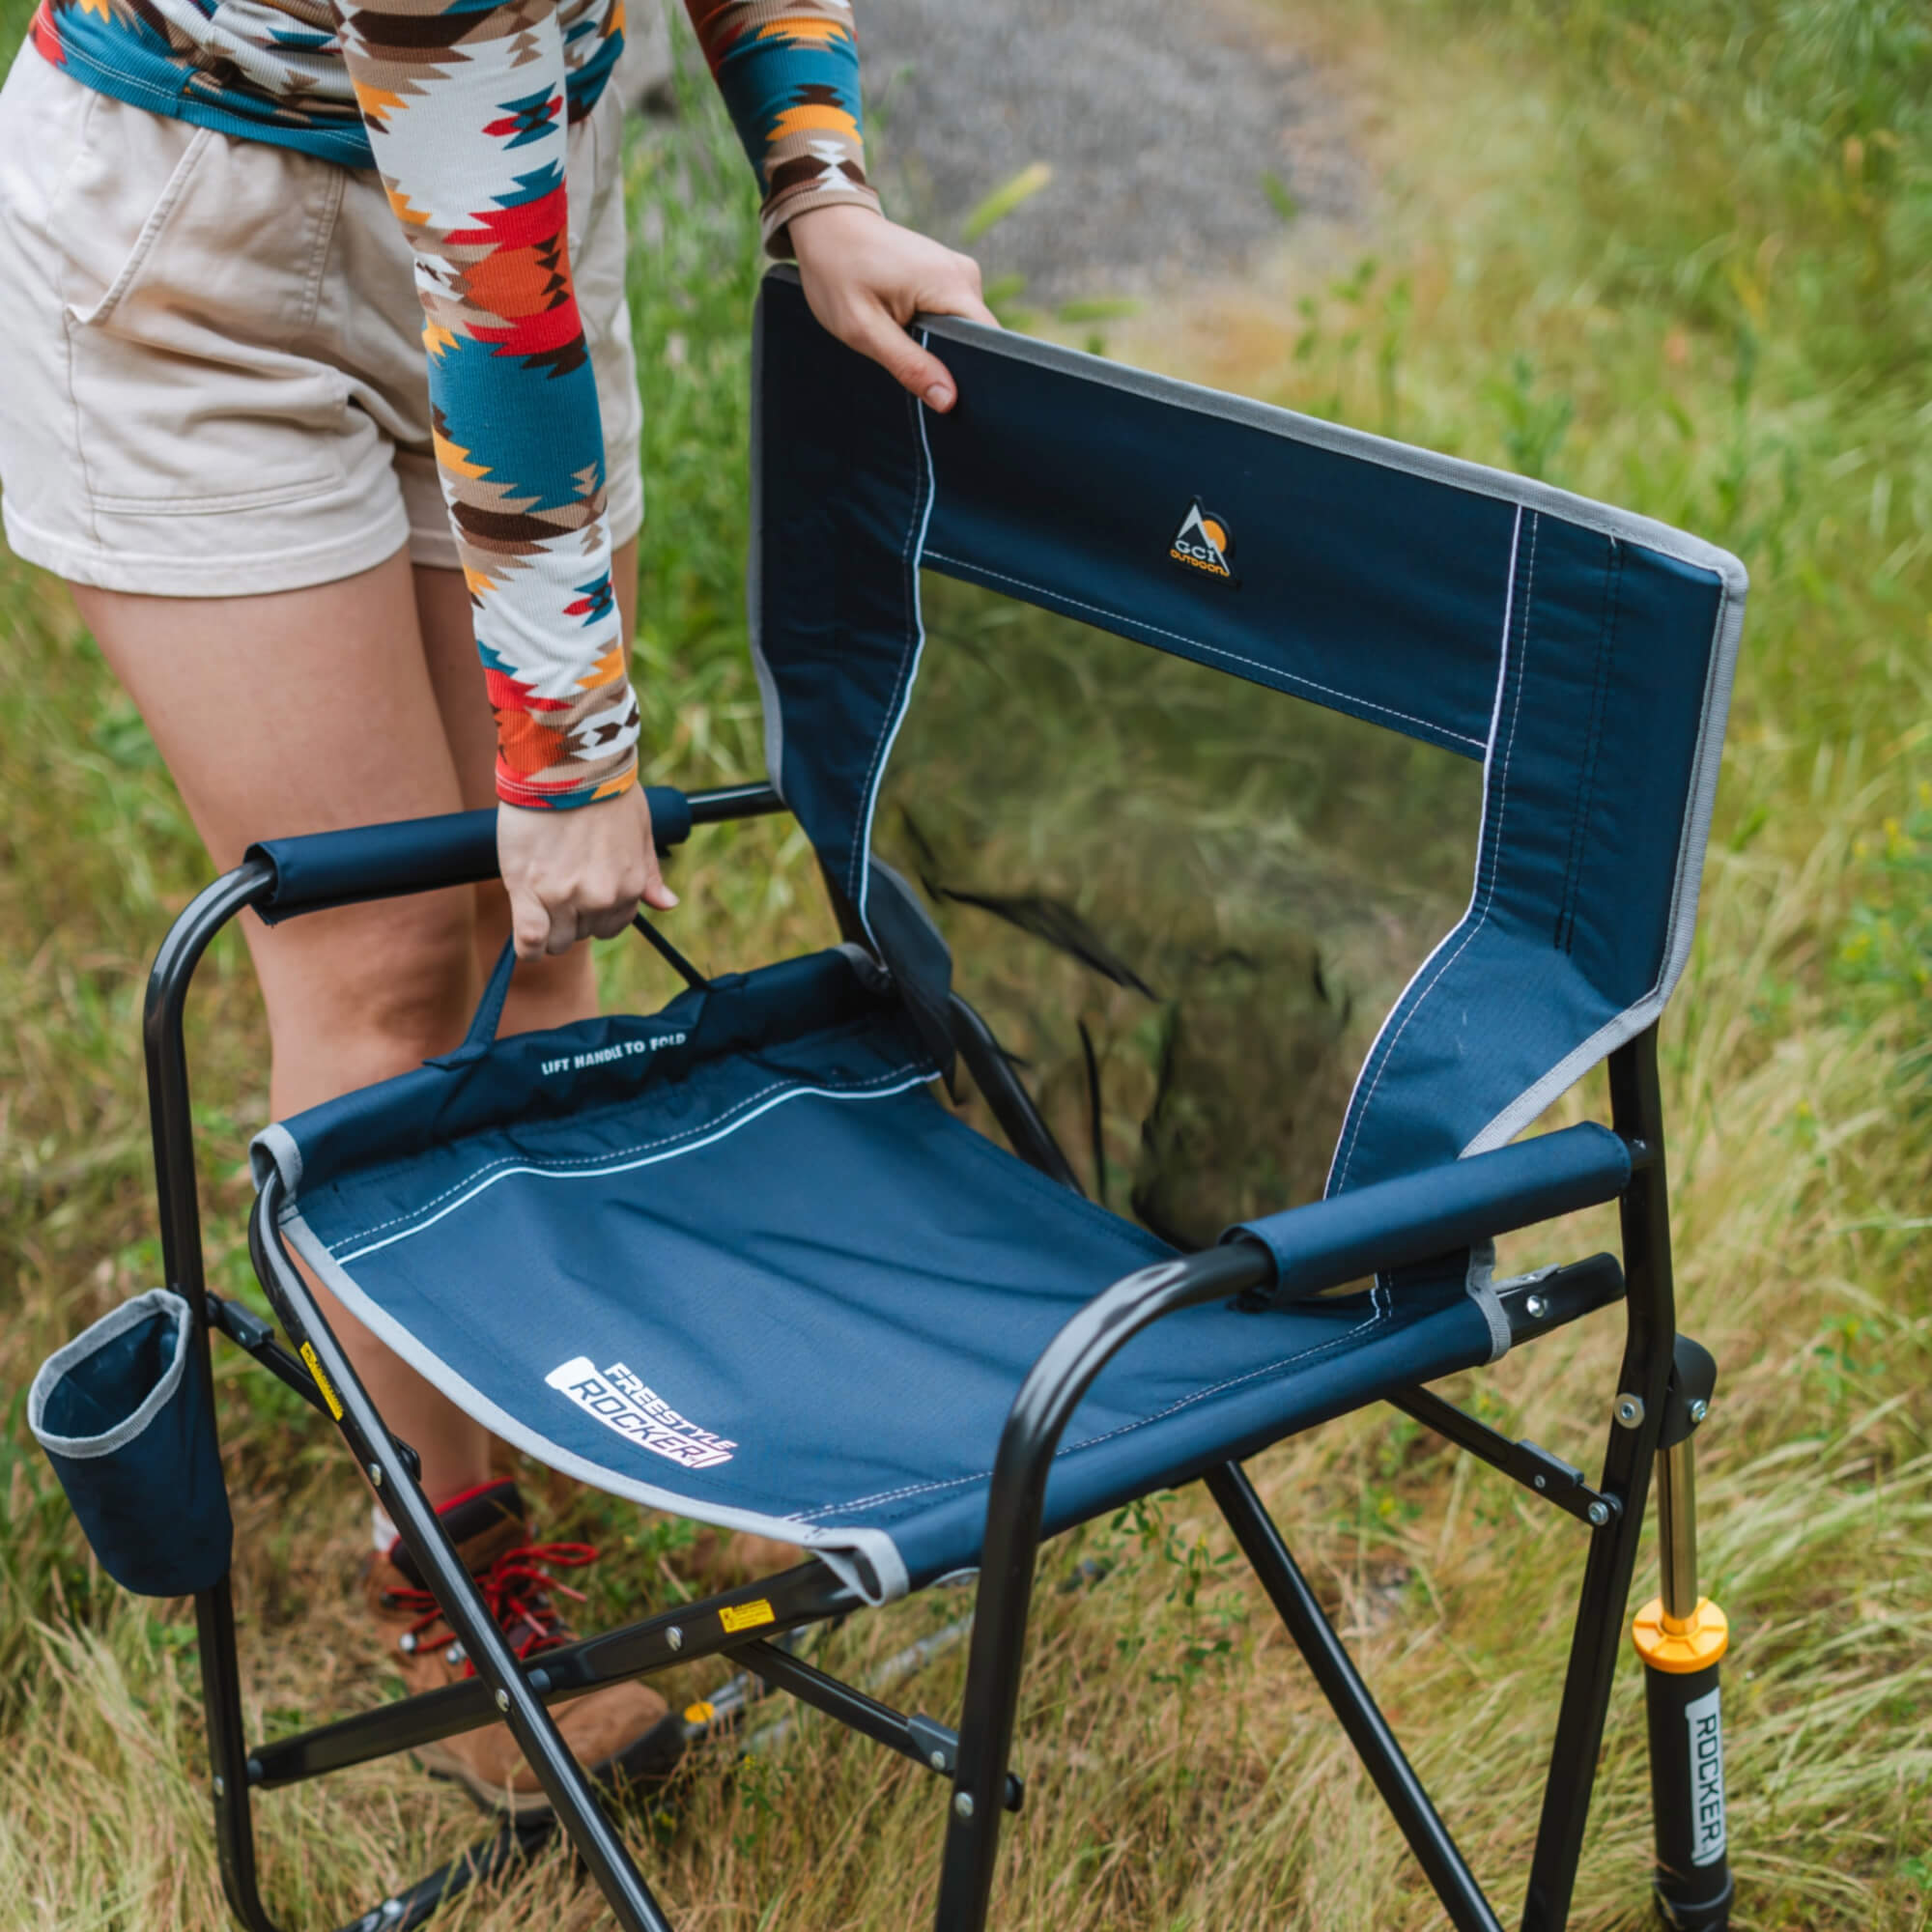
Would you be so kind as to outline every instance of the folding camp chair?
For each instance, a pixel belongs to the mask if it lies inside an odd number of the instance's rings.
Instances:
[[[815,327],[788,270],[763,289],[756,336],[752,615],[770,781],[652,801],[665,844],[709,822],[788,809],[816,847],[844,945],[692,985],[662,1010],[497,1040],[506,956],[460,1050],[265,1130],[255,1143],[254,1264],[291,1341],[204,1287],[181,1019],[190,974],[214,931],[245,905],[270,919],[495,875],[490,813],[266,842],[183,914],[154,968],[146,1028],[167,1278],[184,1308],[167,1373],[206,1404],[206,1333],[218,1327],[332,1417],[475,1666],[473,1680],[267,1743],[243,1737],[218,1474],[193,1488],[195,1587],[223,1876],[238,1919],[265,1932],[249,1824],[253,1796],[505,1717],[571,1841],[629,1932],[668,1923],[552,1722],[550,1704],[616,1680],[719,1656],[938,1774],[945,1791],[939,1928],[986,1924],[1002,1812],[1021,1800],[1009,1760],[1030,1594],[1041,1539],[1167,1487],[1203,1478],[1458,1928],[1500,1924],[1239,1464],[1270,1443],[1373,1402],[1389,1401],[1582,1524],[1588,1550],[1521,1924],[1545,1932],[1567,1918],[1654,1461],[1661,1463],[1664,1593],[1637,1621],[1650,1693],[1660,1906],[1673,1925],[1722,1926],[1729,1917],[1716,1685],[1723,1619],[1696,1591],[1689,1446],[1715,1371],[1675,1330],[1655,1024],[1689,952],[1746,584],[1737,561],[1703,542],[1550,488],[965,323],[934,321],[964,401],[936,418]],[[905,881],[873,855],[873,809],[922,657],[921,571],[939,572],[1482,762],[1482,820],[1469,907],[1396,1000],[1356,1079],[1322,1199],[1251,1219],[1186,1254],[1085,1198],[1019,1071],[953,986],[948,946]],[[522,1662],[511,1653],[295,1264],[298,1257],[384,1341],[508,1443],[589,1484],[665,1511],[801,1545],[797,1568]],[[1600,1479],[1490,1429],[1422,1386],[1622,1300],[1627,1327]],[[893,1710],[787,1651],[785,1634],[977,1571],[977,1609],[958,1729]],[[1616,1201],[1623,1252],[1496,1280],[1495,1236]],[[1611,1121],[1517,1139],[1558,1095],[1607,1058]],[[487,1850],[375,1908],[358,1925],[410,1925],[497,1857]],[[931,1092],[958,1061],[1012,1148],[979,1135]]]

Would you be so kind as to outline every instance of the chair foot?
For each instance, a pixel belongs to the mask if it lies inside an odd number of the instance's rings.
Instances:
[[[342,1932],[412,1932],[461,1891],[533,1855],[550,1841],[556,1828],[549,1813],[527,1820],[506,1820],[496,1832],[412,1887],[389,1897],[342,1928]]]

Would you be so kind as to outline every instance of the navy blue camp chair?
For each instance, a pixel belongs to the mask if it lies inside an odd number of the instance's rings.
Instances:
[[[715,820],[788,810],[816,847],[844,945],[692,984],[663,1010],[497,1039],[507,959],[459,1050],[267,1129],[255,1141],[254,1264],[292,1344],[203,1284],[181,1016],[190,972],[215,929],[245,905],[270,919],[495,875],[490,813],[266,842],[184,913],[156,964],[146,1025],[168,1281],[205,1336],[220,1328],[331,1415],[476,1666],[473,1681],[264,1744],[243,1737],[227,1578],[197,1594],[223,1877],[239,1919],[269,1932],[252,1861],[253,1796],[506,1716],[568,1835],[628,1932],[668,1923],[553,1725],[550,1704],[611,1681],[719,1655],[940,1775],[944,1843],[936,1924],[964,1932],[986,1924],[1001,1818],[1021,1797],[1009,1763],[1028,1604],[1041,1540],[1151,1492],[1204,1478],[1458,1928],[1499,1925],[1239,1464],[1282,1437],[1379,1400],[1402,1407],[1582,1524],[1587,1554],[1521,1924],[1545,1932],[1566,1921],[1653,1465],[1663,1451],[1664,1588],[1650,1659],[1661,1902],[1672,1924],[1723,1925],[1730,1896],[1716,1750],[1716,1612],[1695,1594],[1688,1437],[1710,1397],[1710,1359],[1675,1333],[1654,1028],[1688,955],[1746,589],[1738,562],[1699,540],[1537,484],[964,323],[933,322],[965,401],[937,418],[815,327],[787,270],[764,287],[755,346],[755,524],[750,599],[770,780],[652,804],[666,845]],[[921,572],[938,572],[1481,762],[1484,806],[1469,905],[1395,1002],[1355,1081],[1323,1199],[1260,1216],[1187,1253],[1085,1198],[1014,1064],[953,987],[948,945],[909,886],[873,854],[873,810],[922,658]],[[383,1339],[504,1440],[584,1482],[664,1511],[800,1545],[798,1568],[520,1662],[508,1650],[295,1263],[298,1257]],[[1599,1478],[1496,1434],[1422,1386],[1621,1300],[1627,1328]],[[786,1634],[977,1571],[977,1611],[959,1726],[899,1714],[792,1655]],[[1494,1236],[1610,1201],[1620,1204],[1623,1252],[1498,1281]],[[1611,1119],[1519,1139],[1554,1098],[1607,1059]],[[358,1922],[411,1924],[491,1861],[479,1853]],[[933,1091],[964,1070],[1010,1145],[980,1136]]]

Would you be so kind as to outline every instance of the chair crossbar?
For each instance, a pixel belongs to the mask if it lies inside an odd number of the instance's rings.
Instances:
[[[545,1652],[521,1672],[531,1695],[546,1705],[562,1702],[607,1686],[716,1655],[735,1655],[746,1648],[746,1640],[724,1630],[724,1614],[755,1603],[769,1604],[774,1617],[761,1630],[775,1635],[845,1614],[860,1605],[860,1599],[825,1566],[814,1561],[768,1579]],[[489,1685],[479,1677],[423,1692],[251,1748],[248,1756],[249,1783],[258,1790],[274,1789],[434,1742],[497,1719],[499,1712]]]
[[[770,1642],[756,1641],[732,1654],[735,1659],[770,1684],[939,1776],[951,1778],[956,1767],[958,1739],[953,1729],[923,1715],[904,1716]],[[1024,1782],[1009,1770],[1003,1803],[1006,1810],[1017,1814],[1024,1802]]]
[[[1567,1513],[1596,1527],[1607,1522],[1621,1509],[1617,1500],[1590,1488],[1584,1472],[1529,1440],[1509,1438],[1423,1388],[1391,1395],[1390,1404]]]
[[[1591,1487],[1582,1471],[1528,1439],[1510,1439],[1424,1387],[1396,1392],[1386,1399],[1395,1406],[1593,1528],[1603,1526],[1620,1512],[1618,1499]],[[1511,1331],[1513,1346],[1608,1304],[1624,1294],[1623,1271],[1615,1257],[1605,1253],[1495,1285]]]
[[[1336,1634],[1280,1533],[1240,1466],[1229,1464],[1208,1472],[1206,1484],[1376,1785],[1459,1932],[1503,1932],[1500,1923],[1374,1700],[1340,1637]]]

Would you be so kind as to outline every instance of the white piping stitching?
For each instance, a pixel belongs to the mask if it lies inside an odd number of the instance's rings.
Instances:
[[[599,1161],[623,1157],[649,1148],[673,1146],[677,1141],[712,1131],[715,1126],[786,1084],[781,1078],[732,1103],[713,1122],[681,1130],[674,1134],[637,1143],[629,1148],[587,1155],[555,1157],[546,1164],[546,1171],[583,1166]],[[374,1225],[345,1238],[358,1239],[411,1219],[441,1202],[497,1167],[535,1158],[522,1155],[502,1155],[479,1168],[410,1211]],[[908,1069],[904,1065],[854,1082],[854,1087],[872,1087]],[[580,1116],[574,1123],[582,1124],[583,1120],[620,1111],[639,1096],[633,1095],[630,1102],[618,1101],[588,1116]],[[295,1199],[290,1189],[290,1206]]]
[[[1463,951],[1471,944],[1489,919],[1500,872],[1506,823],[1507,786],[1526,673],[1524,668],[1532,611],[1534,565],[1540,519],[1532,518],[1521,627],[1509,732],[1498,781],[1496,833],[1480,915],[1438,971],[1419,994],[1394,1036],[1365,1097],[1338,1180],[1345,1186],[1354,1152],[1359,1146],[1361,1121],[1366,1118],[1382,1075],[1395,1057],[1400,1040],[1427,1000],[1441,984]]]
[[[1484,825],[1479,831],[1478,874],[1470,904],[1461,923],[1466,924],[1473,913],[1477,919],[1417,995],[1378,1061],[1358,1110],[1351,1095],[1350,1116],[1327,1193],[1334,1194],[1343,1191],[1374,1095],[1408,1024],[1487,920],[1499,867],[1509,758],[1513,751],[1516,719],[1519,713],[1523,679],[1519,675],[1509,741],[1499,781],[1495,845],[1491,848],[1487,836],[1488,802],[1485,798]],[[1497,691],[1491,743],[1493,747],[1500,726],[1502,699],[1512,669],[1510,638],[1514,617],[1514,587],[1517,540],[1513,537],[1509,586],[1502,632]],[[1523,611],[1522,634],[1526,653],[1530,600],[1538,522],[1531,521],[1531,546]],[[1453,930],[1433,952],[1409,983],[1413,988],[1454,936]],[[1492,849],[1498,863],[1490,866],[1487,883],[1481,874],[1487,856]],[[1519,652],[1517,662],[1520,667],[1523,652]],[[1522,516],[1519,511],[1518,537]],[[1370,1057],[1380,1043],[1379,1036]],[[1403,998],[1406,999],[1409,988],[1405,988]]]
[[[872,759],[868,768],[847,882],[848,895],[868,933],[870,929],[867,909],[871,831],[878,782],[903,719],[924,642],[918,572],[937,488],[922,415],[915,413],[923,498],[908,527],[900,564],[909,588],[907,647],[901,656],[888,713],[889,724],[875,742]],[[909,395],[907,407],[916,413],[923,406]]]
[[[935,561],[952,563],[978,576],[993,579],[1088,611],[1117,624],[1127,624],[1184,644],[1193,649],[1263,671],[1271,679],[1281,679],[1365,709],[1378,711],[1437,736],[1447,737],[1481,750],[1484,742],[1462,732],[1451,731],[1432,722],[1322,684],[1256,659],[1088,602],[1054,589],[945,554],[927,551],[923,554]]]
[[[1688,912],[1693,925],[1703,857],[1708,841],[1710,801],[1715,795],[1717,758],[1710,756],[1710,728],[1716,684],[1723,674],[1723,633],[1733,595],[1728,580],[1720,578],[1711,664],[1708,670],[1690,781],[1690,803],[1681,831],[1662,963],[1657,979],[1642,996],[1614,1014],[1488,1122],[1462,1151],[1462,1157],[1504,1146],[1605,1058],[1659,1017],[1687,963],[1690,935],[1683,926]],[[1690,861],[1694,853],[1698,866],[1693,873]]]
[[[788,1098],[806,1096],[845,1099],[884,1098],[924,1084],[935,1077],[929,1067],[909,1074],[904,1066],[859,1081],[844,1089],[775,1081],[730,1107],[709,1124],[612,1152],[561,1158],[543,1164],[519,1155],[501,1155],[412,1210],[340,1238],[364,1244],[342,1253],[338,1259],[345,1264],[432,1225],[490,1184],[518,1173],[551,1179],[585,1179],[628,1171],[713,1144]],[[371,1242],[371,1236],[412,1220],[418,1225],[385,1240]],[[464,1197],[432,1216],[429,1210],[460,1193]],[[764,1107],[754,1104],[776,1094]],[[578,1173],[563,1172],[571,1167],[584,1170]]]

